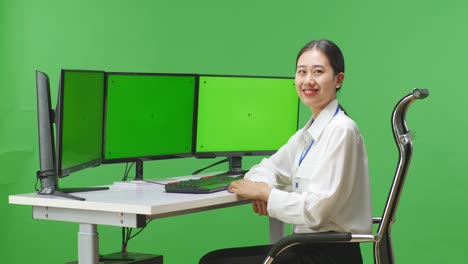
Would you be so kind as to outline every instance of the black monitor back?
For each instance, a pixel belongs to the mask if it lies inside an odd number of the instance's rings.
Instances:
[[[48,76],[44,72],[36,71],[36,83],[37,105],[38,129],[39,152],[40,170],[38,171],[38,175],[41,180],[41,184],[42,188],[55,188],[57,185],[57,180],[55,166],[55,162],[56,158],[55,153],[55,143],[53,127],[54,119],[55,119],[54,112],[51,106],[50,85]]]

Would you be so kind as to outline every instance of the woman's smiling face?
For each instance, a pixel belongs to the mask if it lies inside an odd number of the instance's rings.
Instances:
[[[330,102],[336,98],[336,92],[343,82],[344,77],[344,73],[335,74],[327,56],[323,54],[320,50],[314,48],[301,54],[297,62],[295,81],[296,91],[302,102],[312,110],[314,117],[317,117],[321,110]]]

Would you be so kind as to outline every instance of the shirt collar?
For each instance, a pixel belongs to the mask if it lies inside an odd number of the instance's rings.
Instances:
[[[320,112],[318,117],[314,120],[312,124],[311,123],[313,119],[313,117],[309,120],[308,125],[309,126],[304,128],[303,135],[308,134],[309,134],[316,142],[328,124],[333,118],[335,114],[336,110],[338,106],[338,101],[335,99],[332,101]]]

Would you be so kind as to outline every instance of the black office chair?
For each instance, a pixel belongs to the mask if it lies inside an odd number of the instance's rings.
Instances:
[[[373,222],[379,225],[376,234],[355,234],[343,232],[310,233],[304,234],[293,234],[285,237],[278,241],[270,250],[264,264],[271,264],[277,256],[287,248],[303,243],[351,242],[374,242],[374,263],[379,264],[394,264],[394,259],[391,238],[391,228],[395,220],[395,215],[412,155],[412,136],[407,127],[406,122],[406,111],[414,100],[426,98],[429,94],[428,89],[414,89],[411,93],[401,99],[393,110],[392,117],[392,125],[394,137],[399,150],[399,161],[383,213],[381,217],[374,217]]]

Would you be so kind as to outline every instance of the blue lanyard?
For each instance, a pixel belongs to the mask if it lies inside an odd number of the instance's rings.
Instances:
[[[302,163],[302,162],[309,152],[309,151],[314,143],[315,142],[313,139],[312,141],[306,150],[302,152],[299,160],[299,164],[298,166],[300,167]],[[333,119],[338,113],[340,109],[340,106],[338,105],[334,114],[332,118]],[[314,121],[315,120],[312,120],[312,125]]]

